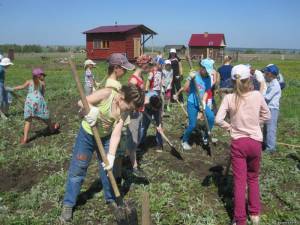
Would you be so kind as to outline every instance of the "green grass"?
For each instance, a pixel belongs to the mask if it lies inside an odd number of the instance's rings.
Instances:
[[[6,225],[41,224],[58,224],[57,218],[60,214],[69,159],[80,122],[77,112],[76,102],[78,98],[75,83],[72,78],[69,66],[55,63],[55,57],[65,57],[51,55],[48,60],[43,62],[39,56],[17,56],[15,63],[7,72],[6,86],[12,86],[20,84],[31,78],[31,68],[35,66],[42,66],[47,74],[46,81],[46,99],[49,104],[53,120],[62,123],[62,132],[58,135],[36,138],[28,148],[23,148],[18,145],[19,140],[23,130],[23,120],[22,103],[14,102],[10,110],[11,115],[8,121],[0,121],[1,140],[0,145],[0,164],[1,176],[7,178],[0,180],[8,185],[14,176],[18,179],[16,183],[0,193],[0,224]],[[226,209],[231,207],[231,199],[227,196],[223,197],[218,195],[219,187],[215,179],[207,169],[218,164],[218,160],[227,155],[228,151],[219,147],[212,158],[208,157],[205,152],[193,149],[192,153],[183,154],[187,159],[185,163],[180,163],[166,153],[159,155],[152,151],[144,155],[142,167],[150,176],[150,185],[133,184],[125,198],[134,200],[137,206],[139,215],[141,215],[141,192],[148,191],[150,195],[151,218],[154,224],[169,225],[178,224],[190,225],[198,224],[216,225],[227,224],[231,221]],[[300,220],[299,188],[300,182],[299,163],[290,157],[291,154],[300,157],[299,149],[294,149],[283,146],[278,146],[278,153],[272,156],[263,154],[261,173],[261,191],[263,206],[262,224],[279,224],[283,222],[297,224]],[[273,63],[277,64],[285,76],[287,85],[283,92],[281,103],[278,136],[278,141],[299,145],[300,127],[299,119],[300,111],[299,99],[300,83],[299,75],[300,65],[298,61],[278,61]],[[97,192],[75,211],[73,224],[112,224],[112,216],[105,205],[102,192]],[[166,119],[165,126],[166,132],[172,136],[172,141],[179,146],[179,138],[184,130],[177,121],[184,122],[181,111]],[[82,192],[86,191],[98,176],[96,160],[92,160],[86,180],[82,188]],[[99,81],[106,75],[105,62],[97,64],[97,80]],[[76,55],[75,59],[79,74],[83,74],[82,62],[84,55]],[[214,133],[223,141],[229,140],[219,128],[215,128]],[[45,125],[34,122],[33,130],[43,129]],[[265,66],[268,62],[254,62],[253,65],[258,68]],[[203,180],[208,177],[210,185],[202,185]],[[188,73],[188,66],[184,61],[184,72]],[[121,80],[126,84],[129,73]],[[26,91],[19,92],[25,100]],[[149,132],[154,133],[153,129]]]

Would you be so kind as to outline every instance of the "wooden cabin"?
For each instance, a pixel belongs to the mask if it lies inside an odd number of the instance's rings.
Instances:
[[[206,32],[202,34],[192,34],[188,45],[191,57],[198,60],[204,58],[209,57],[217,61],[222,61],[222,60],[224,56],[224,50],[226,46],[226,43],[224,34],[210,34]]]
[[[144,53],[145,43],[157,33],[145,26],[140,24],[141,25],[122,25],[106,26],[102,26],[83,32],[86,36],[86,44],[87,58],[94,60],[104,60],[108,58],[112,53],[122,53],[127,56],[128,60],[133,60]]]

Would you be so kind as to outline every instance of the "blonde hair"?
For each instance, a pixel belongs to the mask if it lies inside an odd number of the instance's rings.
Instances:
[[[228,55],[225,55],[224,58],[224,64],[230,62],[232,59],[232,57]]]
[[[244,79],[240,79],[240,75],[235,75],[236,79],[237,80],[233,80],[233,91],[235,95],[235,114],[238,110],[240,105],[240,103],[244,96],[243,95],[251,90],[251,82],[250,78]]]

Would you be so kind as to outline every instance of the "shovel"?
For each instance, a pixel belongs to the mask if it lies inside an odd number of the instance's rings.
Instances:
[[[117,209],[113,212],[118,224],[127,225],[136,225],[138,224],[137,213],[136,209],[133,207],[132,203],[128,203],[124,202],[121,196],[113,174],[112,170],[108,170],[107,173],[114,192],[114,194],[116,198]],[[70,58],[69,62],[71,67],[73,77],[75,80],[80,96],[82,102],[84,107],[85,112],[89,112],[89,105],[84,94],[83,88],[80,82],[80,81],[76,68],[74,64]],[[100,159],[107,165],[109,164],[102,144],[98,130],[97,125],[96,125],[92,127],[92,131],[98,148],[96,148],[97,157]]]
[[[184,158],[183,158],[178,150],[177,151],[175,147],[166,136],[162,130],[160,133],[163,139],[167,142],[171,149],[170,153],[178,159],[180,160],[184,160]],[[153,125],[157,128],[155,121],[153,120],[149,114],[144,111],[143,114],[150,120]]]

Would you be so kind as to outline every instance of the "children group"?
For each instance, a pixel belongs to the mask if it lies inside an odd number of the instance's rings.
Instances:
[[[231,56],[225,56],[223,65],[215,71],[214,60],[208,57],[199,62],[199,70],[190,72],[182,87],[180,83],[184,80],[181,60],[177,55],[175,49],[171,49],[167,60],[159,53],[154,59],[147,55],[143,55],[137,58],[133,66],[122,53],[114,53],[108,59],[108,64],[105,82],[101,83],[96,82],[93,69],[97,64],[88,58],[84,63],[84,88],[87,100],[90,106],[90,111],[84,115],[74,145],[65,188],[62,212],[60,218],[63,222],[72,220],[73,210],[94,151],[97,147],[91,127],[97,125],[103,146],[106,152],[109,165],[105,165],[99,161],[99,175],[101,179],[106,204],[113,210],[117,207],[111,185],[107,176],[107,170],[113,169],[118,185],[122,182],[121,170],[123,158],[125,154],[129,155],[132,167],[132,174],[137,177],[146,177],[145,172],[138,165],[136,153],[145,142],[149,125],[153,123],[156,127],[156,137],[157,151],[161,153],[163,146],[162,135],[163,131],[163,114],[171,111],[171,102],[179,103],[183,108],[184,104],[183,92],[187,94],[186,112],[188,119],[188,123],[182,137],[182,148],[186,151],[191,150],[190,137],[197,125],[207,118],[209,131],[216,124],[231,134],[231,159],[234,181],[234,209],[233,224],[242,225],[246,224],[248,211],[251,221],[258,225],[261,211],[259,187],[259,172],[262,148],[271,153],[276,150],[276,131],[279,112],[279,103],[284,83],[276,65],[270,64],[260,71],[248,65],[241,65],[231,66]],[[10,88],[5,86],[5,71],[14,64],[7,58],[1,58],[0,67],[0,102],[1,116],[5,118],[8,111],[8,94],[23,89],[27,88],[28,92],[25,102],[24,111],[25,126],[21,144],[26,144],[29,140],[29,130],[33,119],[42,120],[48,127],[50,132],[57,132],[60,124],[51,122],[47,105],[44,98],[45,92],[45,73],[40,67],[32,70],[32,79],[19,86]],[[120,80],[128,71],[132,71],[126,85],[121,85]],[[204,145],[208,144],[208,130],[205,130],[203,135],[199,136]],[[217,95],[221,98],[221,103],[218,109],[215,99]],[[247,210],[245,195],[248,186],[248,203]],[[83,104],[79,100],[78,106],[83,109]]]

